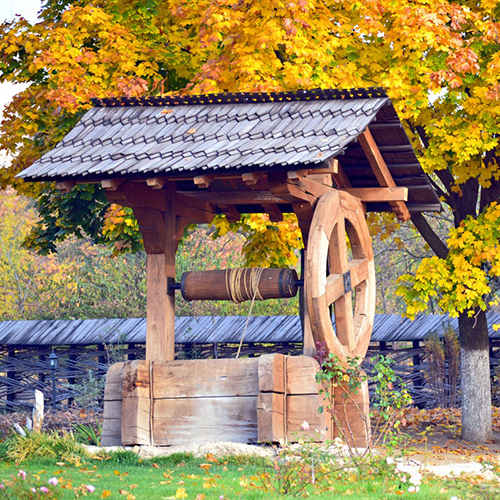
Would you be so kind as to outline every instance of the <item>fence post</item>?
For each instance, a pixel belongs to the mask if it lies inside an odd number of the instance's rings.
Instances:
[[[32,412],[33,428],[33,432],[40,433],[42,428],[44,416],[44,397],[43,393],[39,390],[35,388],[35,403]]]

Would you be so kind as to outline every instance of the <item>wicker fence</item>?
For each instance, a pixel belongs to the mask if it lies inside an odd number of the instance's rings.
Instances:
[[[58,346],[55,352],[58,358],[58,369],[54,372],[56,384],[56,402],[59,408],[63,408],[91,397],[95,405],[99,407],[100,392],[103,388],[106,370],[112,363],[122,360],[144,359],[145,352],[143,344],[99,344],[91,346]],[[52,373],[49,363],[50,348],[41,346],[1,346],[0,354],[0,409],[9,410],[30,407],[35,389],[39,389],[44,393],[47,406],[52,404]],[[419,341],[389,343],[385,342],[373,343],[363,364],[363,368],[368,374],[372,374],[376,357],[382,355],[391,357],[394,361],[395,372],[410,391],[414,404],[420,407],[431,407],[443,404],[443,394],[453,393],[454,388],[450,387],[445,374],[441,383],[440,394],[429,382],[429,367],[423,343]],[[238,348],[238,344],[220,343],[185,343],[176,345],[176,358],[182,359],[222,358],[235,357]],[[301,355],[302,343],[293,343],[251,343],[243,344],[241,356],[254,357],[266,353],[276,352],[293,355]],[[495,371],[499,363],[500,341],[491,340],[492,379],[496,385]],[[458,396],[457,404],[461,393],[457,386]],[[494,384],[494,396],[498,392]]]

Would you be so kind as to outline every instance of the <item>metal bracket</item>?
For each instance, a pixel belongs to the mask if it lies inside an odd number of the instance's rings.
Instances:
[[[350,271],[347,271],[347,272],[343,274],[344,288],[344,294],[346,294],[352,292],[351,274]]]

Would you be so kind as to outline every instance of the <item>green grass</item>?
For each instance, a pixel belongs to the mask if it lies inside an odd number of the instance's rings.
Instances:
[[[270,464],[258,463],[246,463],[241,459],[233,459],[214,463],[179,454],[169,457],[163,457],[150,461],[141,461],[127,452],[121,452],[106,460],[88,460],[79,466],[57,462],[53,459],[41,459],[26,461],[19,466],[10,461],[0,460],[0,479],[4,481],[17,474],[20,469],[39,475],[45,484],[52,477],[57,477],[59,481],[58,487],[72,485],[69,489],[61,488],[62,498],[75,498],[74,488],[89,484],[95,486],[95,491],[88,496],[96,498],[117,498],[158,499],[181,497],[184,488],[187,499],[195,499],[203,493],[205,499],[219,499],[221,495],[226,499],[292,498],[262,490],[262,483],[257,477],[264,472],[273,473]],[[391,477],[369,477],[360,480],[352,474],[344,473],[342,479],[331,476],[328,486],[331,490],[316,493],[321,498],[380,499],[398,498],[431,499],[449,499],[453,496],[457,496],[463,500],[467,498],[498,498],[489,494],[484,487],[480,490],[463,481],[446,482],[433,480],[424,480],[419,493],[399,495],[400,485]]]
[[[96,498],[160,499],[177,498],[195,499],[249,499],[288,498],[308,495],[322,498],[387,499],[401,496],[419,499],[449,499],[454,496],[462,499],[498,499],[498,484],[469,481],[465,478],[453,481],[424,478],[418,493],[409,493],[407,484],[395,471],[395,465],[382,457],[372,456],[362,460],[357,467],[336,464],[314,445],[304,445],[298,456],[285,447],[275,461],[237,456],[224,459],[215,459],[212,455],[201,459],[189,454],[175,454],[144,461],[131,451],[118,451],[110,454],[102,453],[92,458],[76,441],[71,434],[44,433],[38,434],[32,433],[25,437],[13,436],[0,446],[0,481],[6,486],[0,489],[0,498],[38,498],[49,496],[40,492],[39,487],[47,487],[50,478],[57,477],[58,484],[49,488],[55,492],[55,498],[73,498],[86,495]],[[315,485],[311,483],[312,471],[311,464],[314,464]],[[493,470],[500,474],[499,464],[492,464]],[[26,479],[19,477],[20,470],[27,472]],[[30,492],[35,485],[35,496]]]

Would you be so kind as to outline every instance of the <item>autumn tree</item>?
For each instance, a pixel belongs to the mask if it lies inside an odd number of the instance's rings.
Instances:
[[[412,220],[437,256],[428,264],[445,271],[454,291],[435,283],[437,274],[406,279],[409,314],[423,308],[432,288],[437,286],[445,299],[441,306],[459,316],[462,351],[463,437],[472,442],[491,438],[491,400],[489,394],[488,340],[486,318],[487,294],[497,268],[493,264],[498,247],[495,239],[484,240],[474,221],[495,225],[497,211],[491,204],[499,199],[498,136],[500,103],[498,2],[481,1],[417,0],[413,2],[388,0],[338,1],[298,0],[291,2],[236,0],[151,0],[147,2],[106,0],[93,7],[86,0],[61,2],[48,0],[42,10],[42,22],[34,26],[23,20],[1,26],[0,63],[2,79],[30,83],[28,89],[13,100],[2,127],[1,146],[15,155],[11,170],[1,173],[3,182],[14,182],[13,175],[59,141],[89,105],[89,98],[162,92],[184,88],[185,92],[260,91],[323,87],[344,88],[379,85],[386,88],[399,113],[427,172],[431,175],[444,203],[451,208],[455,230],[446,242],[433,231],[423,215],[415,215]]]

